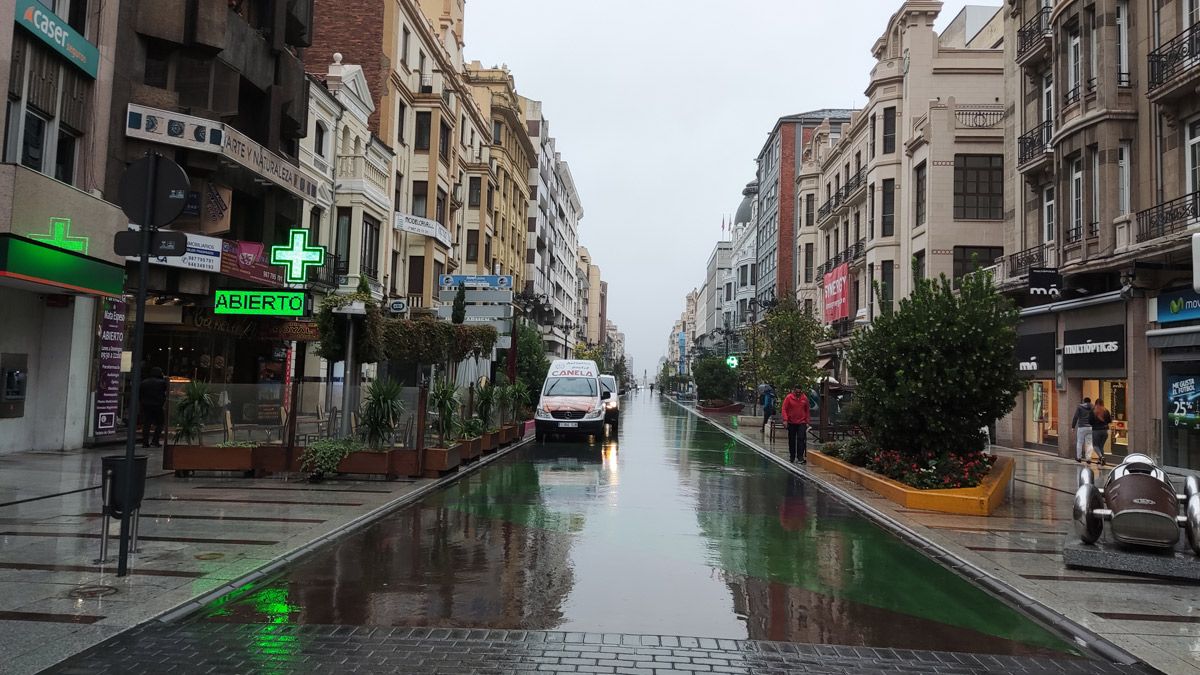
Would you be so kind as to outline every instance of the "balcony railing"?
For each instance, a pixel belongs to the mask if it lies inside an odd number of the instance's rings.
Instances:
[[[1053,121],[1047,121],[1040,124],[1018,138],[1019,153],[1018,158],[1018,164],[1024,164],[1049,152],[1051,138],[1053,134]]]
[[[1099,235],[1100,226],[1098,222],[1092,222],[1088,224],[1087,231],[1089,237],[1094,237]]]
[[[828,216],[832,212],[833,206],[833,199],[830,199],[820,206],[817,213],[818,217],[818,220],[822,220]]]
[[[1132,87],[1131,78],[1131,72],[1118,72],[1118,87]]]
[[[1149,78],[1147,91],[1153,91],[1183,72],[1200,66],[1200,24],[1194,24],[1174,38],[1148,54]]]
[[[1076,84],[1075,86],[1067,90],[1064,95],[1064,105],[1071,105],[1078,102],[1080,100],[1081,88],[1079,84]]]
[[[1018,30],[1018,56],[1022,56],[1036,47],[1050,30],[1051,7],[1043,7],[1028,21]]]
[[[1144,242],[1185,230],[1191,226],[1200,224],[1200,190],[1161,204],[1137,213],[1137,241]]]
[[[1065,235],[1066,243],[1075,243],[1080,241],[1082,237],[1082,230],[1083,228],[1082,223],[1075,223],[1068,226]]]
[[[377,281],[379,280],[379,271],[377,266],[371,264],[365,260],[360,263],[360,273],[364,276]]]
[[[1008,277],[1016,277],[1025,274],[1034,266],[1040,266],[1044,261],[1044,252],[1043,247],[1039,245],[1010,255],[1008,258]]]
[[[1004,119],[1005,113],[1003,107],[982,109],[974,108],[959,108],[954,111],[958,128],[994,128]]]
[[[307,282],[310,287],[335,288],[339,285],[339,275],[346,273],[340,268],[342,267],[340,258],[332,254],[326,254],[323,265],[309,268]]]

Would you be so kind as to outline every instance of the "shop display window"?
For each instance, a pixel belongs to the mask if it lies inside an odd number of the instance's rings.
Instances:
[[[1165,364],[1163,381],[1164,397],[1162,446],[1164,465],[1190,469],[1200,468],[1200,365],[1190,362]]]
[[[1030,383],[1025,398],[1026,439],[1029,443],[1056,446],[1058,442],[1059,424],[1058,396],[1052,380],[1035,380]]]
[[[1104,451],[1106,455],[1125,456],[1129,451],[1129,425],[1127,395],[1127,379],[1114,379],[1112,380],[1083,380],[1082,395],[1094,401],[1098,398],[1102,400],[1112,416],[1108,438]]]

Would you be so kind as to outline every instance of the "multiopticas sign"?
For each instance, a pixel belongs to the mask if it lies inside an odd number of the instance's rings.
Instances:
[[[64,19],[36,0],[17,0],[15,16],[16,23],[24,27],[77,67],[94,79],[97,75],[98,57],[98,49],[67,24]]]

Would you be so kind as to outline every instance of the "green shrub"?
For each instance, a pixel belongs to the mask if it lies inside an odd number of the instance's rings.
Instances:
[[[318,477],[336,472],[337,465],[350,453],[363,450],[363,444],[356,440],[348,438],[342,439],[321,439],[306,447],[301,457],[301,469],[309,473],[313,477]]]

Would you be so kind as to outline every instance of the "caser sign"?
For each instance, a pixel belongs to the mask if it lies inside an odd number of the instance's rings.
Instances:
[[[64,19],[36,0],[16,0],[15,22],[25,28],[93,79],[96,79],[99,56],[97,48],[67,24]]]

